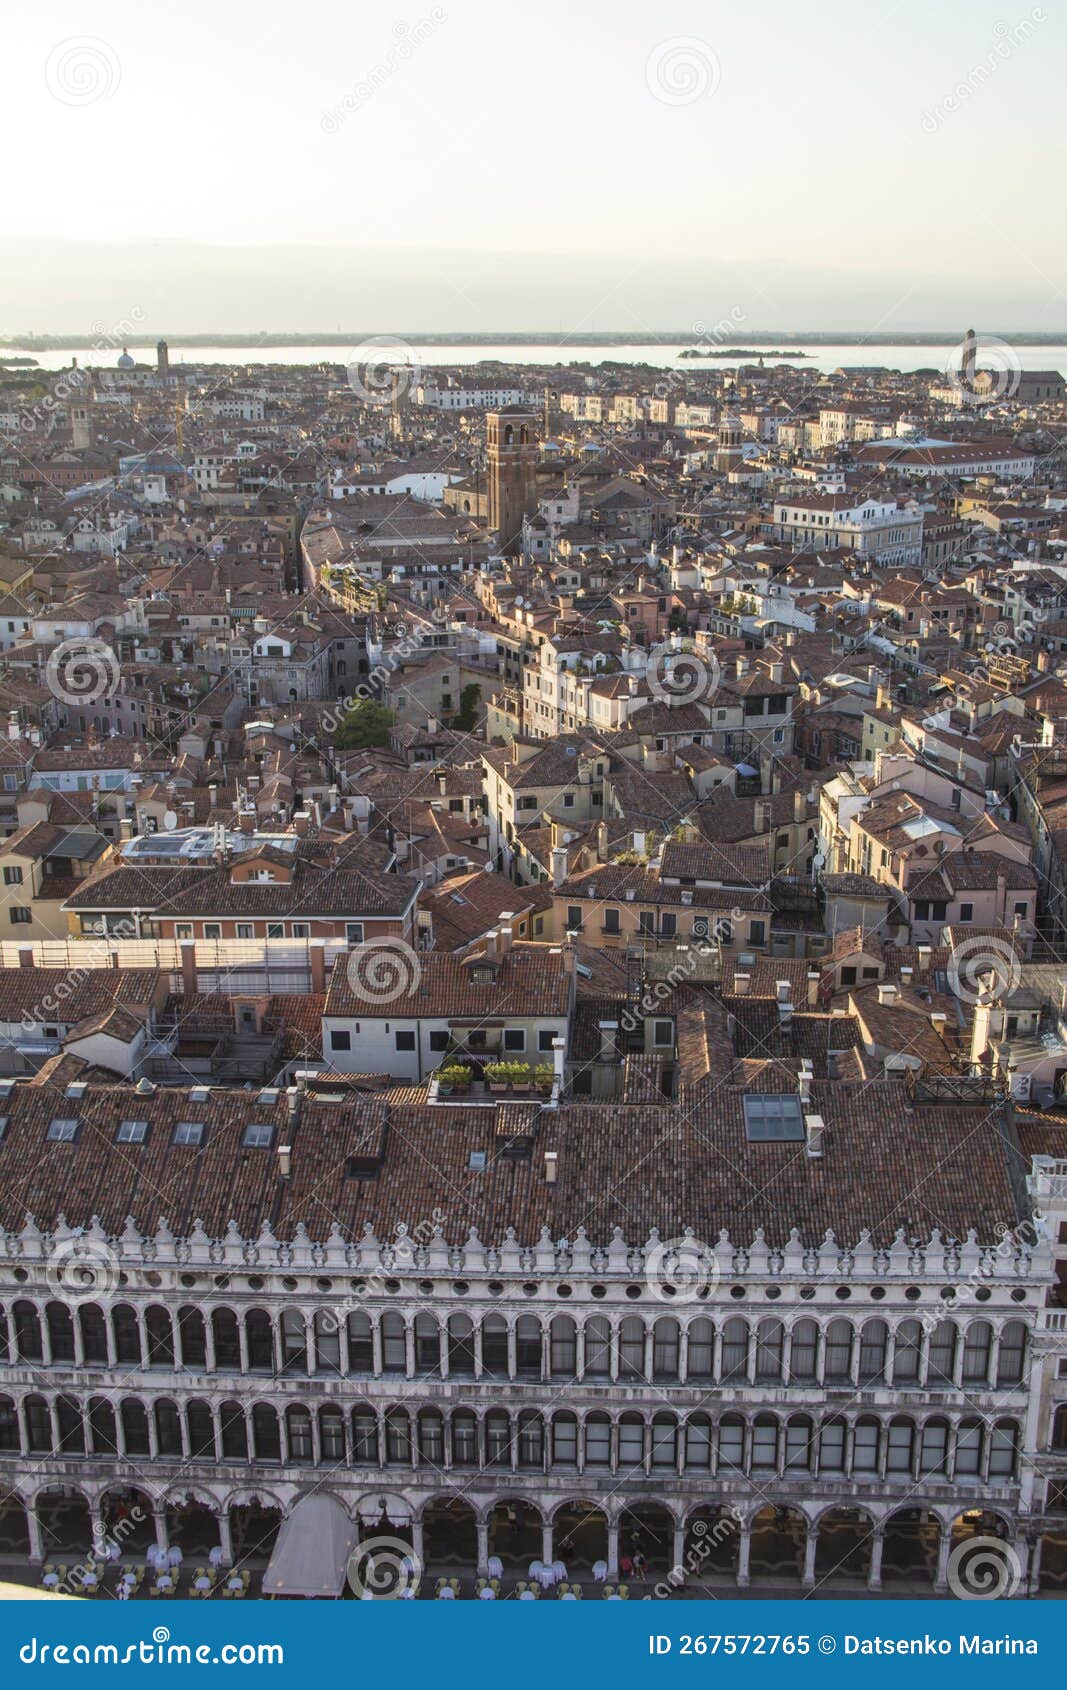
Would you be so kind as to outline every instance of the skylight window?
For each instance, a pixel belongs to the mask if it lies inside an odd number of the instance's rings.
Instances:
[[[746,1136],[749,1142],[797,1142],[805,1140],[805,1132],[802,1108],[798,1098],[791,1094],[751,1094],[743,1097],[743,1102]]]
[[[116,1142],[122,1144],[140,1144],[146,1141],[148,1130],[148,1125],[147,1121],[129,1120],[120,1121],[116,1136]]]
[[[79,1124],[77,1118],[54,1118],[50,1123],[47,1132],[47,1139],[54,1142],[73,1142],[76,1137]]]
[[[487,1152],[483,1150],[473,1150],[469,1153],[468,1168],[471,1171],[485,1171],[487,1164]]]
[[[201,1122],[183,1121],[176,1124],[173,1136],[173,1144],[180,1145],[198,1147],[203,1143],[205,1128],[205,1124]]]
[[[274,1127],[269,1123],[253,1123],[246,1125],[242,1137],[242,1146],[252,1148],[270,1148],[273,1139]]]

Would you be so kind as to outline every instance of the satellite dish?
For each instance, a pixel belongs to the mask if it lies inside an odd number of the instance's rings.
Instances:
[[[177,828],[178,820],[178,815],[172,810],[168,810],[164,813],[163,822],[164,829],[171,832]]]

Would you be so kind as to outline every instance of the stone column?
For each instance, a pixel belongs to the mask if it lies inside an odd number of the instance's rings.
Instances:
[[[232,1565],[233,1559],[232,1539],[230,1522],[228,1512],[223,1512],[218,1518],[219,1541],[223,1564],[228,1566]]]
[[[1043,1544],[1043,1536],[1037,1536],[1031,1551],[1028,1576],[1026,1586],[1027,1595],[1038,1596],[1040,1592],[1040,1573]]]
[[[607,1576],[609,1580],[615,1580],[618,1576],[619,1539],[619,1528],[617,1524],[608,1524],[607,1566]]]
[[[413,1518],[411,1526],[412,1556],[416,1564],[416,1572],[419,1577],[424,1573],[424,1537],[423,1524],[421,1518]]]
[[[515,1380],[517,1372],[517,1335],[514,1325],[509,1325],[507,1335],[507,1367],[509,1380]]]
[[[415,1337],[413,1323],[408,1320],[405,1324],[405,1369],[407,1378],[412,1380],[415,1376]]]
[[[878,1531],[874,1534],[871,1546],[871,1555],[868,1579],[868,1588],[872,1591],[879,1591],[882,1586],[881,1572],[884,1537],[882,1531]]]
[[[802,1584],[806,1588],[813,1588],[815,1580],[815,1567],[818,1538],[818,1528],[814,1522],[808,1521],[807,1526]]]
[[[166,1551],[169,1546],[165,1504],[159,1503],[154,1506],[153,1514],[157,1545],[161,1550]]]
[[[45,1559],[45,1549],[40,1521],[35,1504],[26,1506],[26,1514],[29,1544],[29,1560],[39,1563]]]
[[[488,1524],[480,1521],[476,1523],[477,1543],[477,1572],[479,1576],[488,1576]]]
[[[685,1542],[685,1526],[676,1524],[673,1529],[673,1559],[672,1564],[684,1578],[686,1571]]]
[[[737,1575],[737,1583],[740,1588],[746,1588],[749,1583],[750,1537],[750,1523],[745,1520],[740,1529]]]
[[[216,1370],[216,1356],[214,1340],[214,1329],[210,1310],[204,1314],[205,1351],[205,1371],[213,1374]],[[243,1322],[239,1322],[239,1332],[243,1332]]]
[[[542,1524],[542,1561],[547,1566],[551,1565],[554,1557],[553,1542],[553,1527],[550,1521]]]
[[[951,1526],[943,1526],[941,1530],[939,1545],[936,1574],[934,1586],[935,1592],[943,1594],[947,1589],[947,1574],[948,1564],[951,1552]]]

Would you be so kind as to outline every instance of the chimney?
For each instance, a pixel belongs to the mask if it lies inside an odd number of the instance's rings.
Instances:
[[[277,1152],[279,1178],[289,1179],[291,1171],[291,1145],[279,1145]]]
[[[510,950],[513,940],[513,932],[511,924],[514,918],[514,911],[501,912],[499,919],[500,923],[499,930],[499,951],[502,956]]]
[[[183,995],[192,996],[197,994],[198,988],[196,953],[196,947],[195,940],[181,940],[180,948]]]
[[[814,1076],[813,1068],[809,1058],[803,1058],[801,1064],[798,1079],[798,1094],[802,1104],[810,1103],[811,1097],[811,1087]]]
[[[311,992],[315,994],[324,994],[326,989],[325,948],[325,942],[321,939],[312,939],[309,944]]]
[[[794,794],[794,823],[802,823],[806,819],[807,811],[807,796],[803,791],[798,789]]]
[[[747,656],[738,656],[736,660],[736,675],[737,679],[743,679],[747,674],[749,665]]]
[[[20,947],[18,951],[19,964],[20,968],[30,968],[34,967],[34,952],[33,948]]]
[[[552,848],[551,855],[551,870],[553,887],[558,887],[566,880],[568,872],[568,852],[566,847],[561,846]]]
[[[209,804],[212,811],[216,810],[218,803],[218,795],[219,789],[217,783],[209,783],[208,789],[209,795]]]
[[[487,932],[485,939],[484,950],[483,955],[488,958],[495,958],[498,953],[499,930],[496,927]]]
[[[932,948],[928,945],[920,945],[917,950],[918,965],[920,973],[924,974],[929,972],[932,952]]]
[[[778,980],[776,983],[776,997],[779,1005],[789,1005],[791,996],[791,985],[789,980]]]
[[[310,816],[308,810],[300,810],[295,813],[293,819],[295,832],[298,837],[303,838],[307,837],[309,833],[310,821]]]
[[[947,1023],[947,1014],[942,1011],[933,1011],[930,1015],[930,1021],[934,1031],[941,1040],[945,1038]]]
[[[121,842],[131,841],[133,837],[133,821],[130,817],[125,817],[120,820],[119,827],[119,838]]]
[[[897,996],[897,988],[895,984],[887,981],[879,982],[877,987],[878,1003],[883,1006],[891,1006],[895,1003]]]
[[[751,975],[747,973],[741,973],[735,972],[733,976],[733,994],[739,996],[748,996],[751,982]]]
[[[639,830],[633,832],[633,848],[636,855],[643,858],[646,854],[646,832]]]
[[[617,1040],[619,1022],[606,1020],[598,1022],[598,1029],[600,1037],[599,1060],[603,1063],[613,1063],[618,1060],[619,1054]]]
[[[773,662],[770,667],[770,677],[773,683],[782,683],[784,674],[783,665],[781,662]]]
[[[911,987],[913,975],[913,968],[908,965],[900,967],[900,982],[903,990]]]
[[[807,1004],[809,1008],[816,1008],[818,1004],[820,981],[820,973],[816,970],[809,970],[807,974]]]
[[[825,1124],[822,1117],[818,1115],[804,1115],[807,1143],[807,1155],[811,1158],[821,1158],[823,1154],[823,1137],[825,1130]]]
[[[754,805],[754,833],[761,834],[767,832],[770,826],[771,808],[770,801],[766,798],[757,798]]]
[[[558,1179],[558,1153],[554,1151],[545,1151],[544,1159],[545,1180],[547,1184],[556,1184]]]

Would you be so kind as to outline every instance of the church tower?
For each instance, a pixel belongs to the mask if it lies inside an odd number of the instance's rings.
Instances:
[[[517,404],[487,413],[488,501],[489,528],[496,531],[500,551],[513,557],[521,552],[523,520],[536,512],[536,471],[539,458],[538,411]]]

